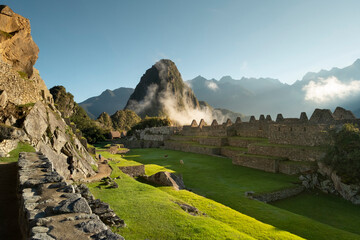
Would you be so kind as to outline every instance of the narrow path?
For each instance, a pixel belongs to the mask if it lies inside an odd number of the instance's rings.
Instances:
[[[112,170],[108,164],[104,162],[107,159],[103,158],[98,163],[98,173],[95,175],[86,179],[85,181],[87,182],[91,182],[101,180],[102,178],[110,176]]]
[[[4,164],[0,163],[0,239],[13,240],[17,240],[22,239],[21,234],[20,228],[18,220],[19,216],[19,207],[17,195],[17,171],[18,169],[16,161],[15,163],[8,163]]]

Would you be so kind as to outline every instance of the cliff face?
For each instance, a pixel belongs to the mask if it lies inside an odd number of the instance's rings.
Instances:
[[[75,169],[74,178],[81,178],[95,174],[91,165],[96,163],[69,126],[67,126],[59,111],[55,108],[52,97],[43,80],[41,79],[37,70],[33,68],[39,51],[30,34],[31,33],[29,20],[13,12],[9,7],[1,5],[0,8],[0,145],[13,146],[1,149],[0,155],[5,155],[16,146],[19,141],[26,142],[34,146],[36,150],[44,153],[53,163],[55,170],[65,177],[69,176],[68,164],[66,160],[68,156],[73,156]],[[16,144],[9,144],[12,142]]]
[[[8,100],[16,104],[24,104],[41,100],[45,100],[51,102],[52,98],[44,82],[40,77],[39,72],[33,67],[38,57],[39,49],[32,39],[31,34],[31,30],[29,20],[13,12],[8,6],[0,5],[0,89],[5,90],[7,93]]]
[[[27,77],[31,77],[33,73],[33,67],[38,57],[39,50],[37,46],[34,42],[31,36],[31,31],[30,24],[29,20],[13,12],[9,7],[4,5],[0,5],[0,33],[1,57],[4,62],[9,63],[14,70],[23,72]]]
[[[140,117],[151,116],[170,116],[169,107],[171,107],[173,111],[180,112],[188,108],[191,109],[199,109],[199,103],[191,89],[186,85],[184,83],[175,63],[170,60],[162,59],[150,68],[146,72],[142,77],[134,92],[130,97],[125,109],[129,109],[135,111]]]

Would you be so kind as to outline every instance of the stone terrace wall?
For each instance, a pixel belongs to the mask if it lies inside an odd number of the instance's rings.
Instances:
[[[326,145],[331,144],[331,139],[328,131],[329,131],[331,126],[326,124],[309,124],[306,123],[302,124],[289,124],[285,125],[281,124],[274,124],[270,126],[269,133],[269,143],[280,144],[301,145],[304,146],[313,146]]]
[[[267,138],[269,135],[269,126],[273,123],[272,121],[260,120],[254,120],[250,122],[244,122],[239,124],[235,124],[229,128],[233,128],[235,131],[237,136],[248,137],[256,137]]]
[[[248,152],[252,154],[273,156],[287,158],[292,161],[316,161],[321,159],[325,155],[324,151],[321,151],[315,148],[296,146],[292,147],[271,145],[249,144],[248,148]]]
[[[208,126],[198,127],[184,126],[182,131],[181,134],[185,136],[206,136],[223,137],[227,136],[227,130],[226,126],[220,125],[216,126]]]
[[[53,170],[53,163],[43,155],[39,153],[20,153],[18,164],[19,166],[19,186],[21,206],[20,213],[20,222],[23,233],[24,239],[45,239],[49,240],[58,239],[75,239],[79,240],[86,239],[109,239],[120,240],[124,238],[119,235],[114,233],[100,220],[99,216],[104,218],[104,215],[97,215],[93,213],[111,212],[106,204],[94,199],[90,207],[87,200],[80,194],[75,192],[75,188],[64,181],[63,177]],[[85,196],[89,199],[93,198],[88,192]],[[121,220],[117,222],[122,224]]]

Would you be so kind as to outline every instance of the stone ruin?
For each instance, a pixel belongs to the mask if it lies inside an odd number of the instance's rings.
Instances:
[[[273,121],[270,115],[261,115],[257,121],[255,116],[251,116],[249,122],[243,122],[239,116],[233,124],[229,118],[224,124],[218,124],[215,119],[209,127],[202,118],[200,124],[196,125],[196,120],[192,121],[191,125],[183,126],[182,135],[191,136],[202,136],[225,137],[237,136],[248,137],[253,137],[268,138],[270,143],[279,144],[290,144],[308,146],[315,146],[326,145],[331,143],[327,132],[332,126],[339,125],[346,123],[360,124],[360,119],[356,119],[356,118],[352,112],[338,106],[333,113],[328,109],[315,109],[309,120],[306,113],[302,112],[299,118],[284,118],[282,114],[277,115],[276,121]]]

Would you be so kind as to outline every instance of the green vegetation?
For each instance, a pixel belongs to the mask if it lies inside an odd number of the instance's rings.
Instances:
[[[227,146],[225,146],[220,148],[223,148],[236,151],[242,152],[246,152],[249,150],[246,148],[239,147]]]
[[[28,80],[29,76],[28,78],[28,74],[22,71],[18,71],[18,73],[22,79],[23,77],[24,80]]]
[[[253,217],[274,227],[288,231],[308,239],[324,240],[331,239],[360,239],[360,236],[340,229],[341,225],[334,227],[330,226],[300,215],[275,207],[271,205],[249,199],[244,196],[245,191],[253,191],[256,193],[263,193],[275,191],[296,186],[292,183],[298,182],[297,177],[280,174],[269,173],[254,169],[232,165],[231,160],[227,158],[223,158],[198,154],[175,151],[155,149],[135,149],[130,152],[126,159],[131,160],[145,164],[145,169],[148,164],[155,164],[173,170],[178,174],[182,174],[186,187],[190,189],[195,193],[223,204],[243,214]],[[196,205],[195,200],[191,201],[178,195],[174,195],[184,201],[197,207],[211,217],[202,204]],[[166,191],[170,195],[179,193]],[[183,165],[179,163],[180,159],[184,161]],[[328,214],[331,214],[331,208],[328,208]],[[222,216],[226,218],[227,214]]]
[[[150,117],[146,116],[145,118],[132,127],[128,134],[130,135],[134,133],[136,129],[137,130],[142,130],[146,128],[156,127],[167,126],[171,126],[172,124],[171,120],[168,118],[154,117]]]
[[[311,218],[328,225],[348,231],[353,233],[360,234],[359,221],[360,211],[360,207],[353,204],[339,197],[332,195],[316,191],[317,192],[304,192],[294,197],[289,198],[272,203],[274,206],[285,209],[292,212]]]
[[[313,150],[317,150],[321,151],[322,150],[327,150],[324,147],[320,146],[302,146],[298,145],[282,144],[273,144],[266,142],[262,141],[264,142],[256,143],[256,145],[261,146],[277,147],[284,148],[291,148],[302,149]]]
[[[182,143],[188,145],[196,146],[198,147],[213,148],[219,148],[221,147],[214,146],[204,145],[197,142],[189,141],[180,141],[168,140],[166,141],[175,142]]]
[[[94,164],[91,164],[91,166],[93,170],[93,171],[98,172],[98,166]]]
[[[120,187],[117,189],[110,189],[102,188],[99,183],[92,183],[88,185],[95,196],[110,204],[117,214],[125,220],[127,227],[125,228],[113,229],[127,239],[300,239],[299,237],[260,222],[252,218],[235,211],[223,205],[184,190],[176,192],[167,187],[162,187],[158,188],[138,182],[124,174],[120,171],[116,169],[117,173],[111,176],[114,177],[121,176],[116,181]],[[192,216],[181,209],[175,202],[185,203],[184,199],[195,202],[198,208],[207,215]]]
[[[55,86],[49,90],[53,96],[55,105],[60,112],[62,113],[62,117],[70,119],[70,126],[71,122],[76,125],[76,127],[81,131],[83,136],[86,138],[89,143],[94,143],[98,141],[105,141],[105,136],[109,131],[99,126],[99,123],[91,119],[87,114],[84,109],[75,102],[71,93],[66,92],[66,89],[62,86]]]
[[[328,151],[324,159],[324,163],[332,167],[342,179],[343,182],[348,183],[360,183],[360,132],[359,128],[351,124],[344,124],[340,130],[335,129],[331,132],[334,141],[334,145],[328,149]]]
[[[141,121],[141,119],[134,111],[130,110],[120,110],[116,112],[111,116],[112,126],[112,128],[116,130],[123,131],[129,131],[130,129]]]
[[[14,36],[10,33],[0,30],[0,35],[6,38],[7,39],[9,39],[13,37]]]
[[[25,143],[19,142],[17,148],[13,150],[8,154],[11,156],[7,157],[0,157],[0,162],[5,163],[16,162],[18,161],[19,153],[22,152],[35,152],[35,149],[30,145]]]
[[[247,137],[235,136],[233,137],[229,137],[232,139],[237,139],[246,140],[250,141],[263,142],[267,143],[268,142],[268,138],[263,138],[251,137]]]
[[[82,107],[76,105],[74,113],[70,118],[70,120],[76,124],[76,126],[82,133],[89,143],[94,143],[98,141],[103,141],[105,140],[105,136],[107,133],[107,131],[98,126],[95,121],[90,118]]]
[[[238,155],[241,156],[246,156],[250,157],[265,158],[270,159],[281,160],[285,160],[286,158],[277,157],[273,156],[264,155],[252,154],[246,153],[242,153]]]

